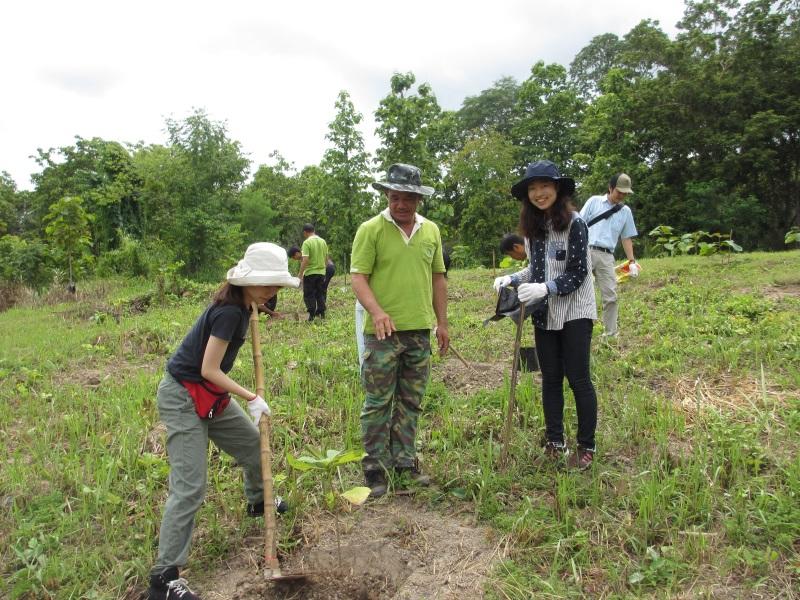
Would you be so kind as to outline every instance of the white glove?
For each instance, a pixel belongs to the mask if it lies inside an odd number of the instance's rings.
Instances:
[[[521,303],[528,305],[541,299],[548,295],[548,287],[543,283],[523,283],[518,286],[518,297]]]
[[[501,288],[510,286],[512,282],[511,276],[506,275],[495,278],[493,285],[495,292],[500,293]]]
[[[630,277],[636,277],[639,275],[640,269],[639,264],[634,261],[635,262],[630,262],[628,265],[628,272]]]
[[[270,408],[264,399],[260,396],[256,396],[253,400],[249,401],[247,406],[251,416],[253,419],[255,424],[258,425],[261,415],[271,416],[271,412]]]

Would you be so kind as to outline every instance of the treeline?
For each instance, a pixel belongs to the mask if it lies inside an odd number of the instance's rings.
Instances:
[[[683,231],[703,230],[730,233],[746,249],[783,247],[783,234],[800,220],[800,4],[795,0],[753,0],[743,5],[735,0],[688,1],[678,34],[673,41],[651,20],[642,21],[622,38],[610,33],[595,37],[568,66],[537,62],[524,82],[506,76],[478,95],[467,97],[458,111],[442,110],[429,83],[418,84],[413,73],[394,73],[388,92],[374,112],[380,146],[373,157],[366,152],[359,125],[362,118],[346,91],[340,91],[326,137],[327,149],[320,164],[297,170],[277,152],[249,178],[251,165],[222,123],[213,121],[200,109],[182,121],[167,120],[167,145],[127,145],[112,140],[78,138],[72,146],[38,151],[39,172],[33,175],[34,190],[21,192],[7,174],[0,176],[0,280],[42,287],[60,278],[115,272],[146,275],[169,267],[197,279],[217,279],[251,241],[273,240],[287,245],[298,242],[302,224],[311,220],[339,258],[347,253],[357,225],[384,205],[368,186],[391,162],[415,163],[438,192],[422,211],[441,225],[446,243],[461,264],[488,263],[500,236],[516,226],[518,205],[508,191],[529,160],[549,157],[579,182],[577,203],[605,190],[610,174],[624,170],[632,176],[636,193],[630,200],[641,234],[662,223]]]

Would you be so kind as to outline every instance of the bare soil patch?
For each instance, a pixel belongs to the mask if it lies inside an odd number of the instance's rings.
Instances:
[[[786,285],[778,285],[768,286],[763,289],[762,292],[765,297],[772,300],[780,300],[787,297],[800,298],[800,284],[788,284]]]
[[[765,403],[785,404],[788,391],[757,379],[748,379],[726,374],[721,374],[710,377],[696,376],[682,378],[675,381],[663,380],[650,381],[649,387],[656,392],[670,398],[685,412],[691,416],[706,408],[711,407],[722,410],[749,411],[758,411],[763,409]]]
[[[449,359],[433,367],[433,377],[442,381],[449,391],[464,395],[470,395],[479,390],[494,389],[503,386],[505,377],[510,376],[510,364],[468,362],[469,368],[454,357]]]
[[[491,541],[490,529],[474,525],[470,517],[450,515],[429,510],[409,497],[396,496],[384,501],[366,505],[340,518],[340,553],[337,547],[334,522],[331,517],[307,523],[298,535],[307,542],[296,554],[280,558],[283,573],[314,573],[303,582],[277,584],[265,581],[260,567],[263,555],[262,538],[252,539],[246,548],[223,568],[200,581],[193,577],[198,592],[206,600],[289,599],[307,600],[358,599],[368,600],[433,598],[440,599],[482,599],[485,580],[495,563],[504,557],[499,543]]]
[[[95,364],[82,366],[76,365],[72,368],[68,367],[61,371],[53,374],[52,380],[55,387],[60,387],[64,385],[77,385],[89,389],[96,389],[106,383],[112,383],[123,381],[134,373],[148,372],[155,373],[163,363],[163,358],[159,360],[141,364],[134,364],[122,361],[111,365],[99,365]]]

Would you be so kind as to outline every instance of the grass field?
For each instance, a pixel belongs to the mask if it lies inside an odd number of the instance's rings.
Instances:
[[[800,251],[774,254],[754,253],[725,259],[700,257],[645,260],[642,276],[621,286],[621,340],[611,344],[593,340],[593,374],[599,397],[598,452],[593,469],[582,473],[561,470],[540,460],[543,426],[539,388],[530,374],[521,377],[510,467],[501,472],[498,462],[513,343],[512,323],[481,324],[494,311],[490,269],[450,272],[450,331],[453,345],[469,360],[506,375],[493,383],[460,381],[459,362],[435,358],[418,443],[424,466],[438,484],[417,498],[435,511],[458,506],[475,514],[508,548],[507,557],[485,583],[487,598],[576,597],[795,598],[800,590]],[[211,287],[157,303],[151,282],[100,281],[83,284],[78,301],[39,298],[0,314],[0,462],[0,596],[12,598],[138,598],[153,560],[168,468],[155,403],[155,389],[168,356],[205,305]],[[261,336],[269,400],[274,412],[275,468],[294,507],[284,527],[283,548],[292,551],[292,525],[325,511],[317,482],[287,473],[285,452],[358,447],[361,394],[353,329],[353,294],[340,275],[330,284],[328,320],[312,324],[290,319],[268,322]],[[209,493],[197,521],[191,560],[196,568],[232,553],[261,526],[245,517],[239,469],[211,447]],[[246,345],[234,368],[233,377],[252,382],[252,362]],[[279,311],[302,312],[300,292],[286,290],[279,299]],[[574,442],[575,410],[568,392],[564,424]],[[352,465],[340,472],[344,483],[359,483],[359,467]]]

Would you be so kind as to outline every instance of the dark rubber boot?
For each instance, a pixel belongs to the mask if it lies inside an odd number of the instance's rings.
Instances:
[[[378,498],[386,494],[388,488],[384,472],[381,470],[369,470],[364,472],[366,485],[371,490],[369,496],[372,498]]]

